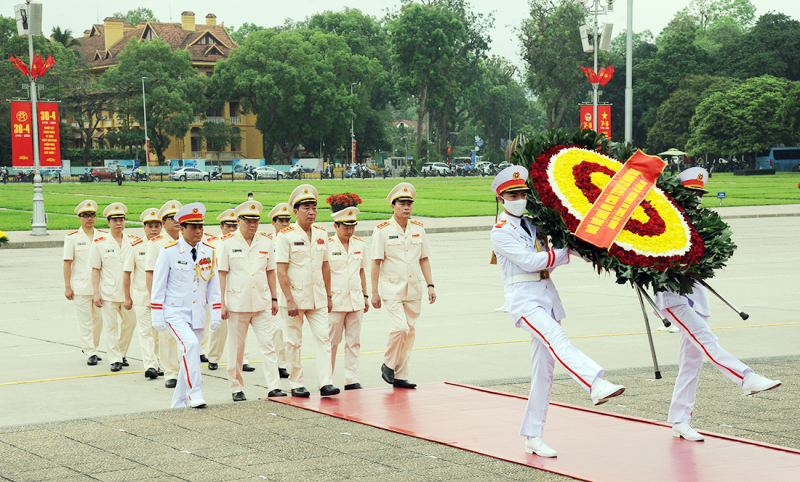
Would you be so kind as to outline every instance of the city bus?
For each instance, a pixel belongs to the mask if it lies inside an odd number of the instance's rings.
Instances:
[[[756,167],[759,169],[767,169],[774,168],[776,172],[783,171],[791,171],[800,165],[800,147],[775,147],[767,151],[759,152],[756,157]]]

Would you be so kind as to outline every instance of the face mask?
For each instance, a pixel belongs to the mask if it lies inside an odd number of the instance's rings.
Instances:
[[[527,203],[527,199],[519,199],[521,200],[509,201],[505,201],[504,206],[505,210],[512,215],[517,217],[521,217],[525,211]]]

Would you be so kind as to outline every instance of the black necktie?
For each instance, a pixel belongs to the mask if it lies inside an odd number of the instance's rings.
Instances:
[[[197,259],[197,255],[196,248],[193,247],[191,251],[192,255],[193,261],[196,261]]]
[[[523,218],[522,220],[521,218],[520,223],[522,227],[526,232],[529,236],[533,237],[531,232]]]

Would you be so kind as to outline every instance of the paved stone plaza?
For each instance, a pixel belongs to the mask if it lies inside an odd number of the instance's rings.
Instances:
[[[137,339],[129,350],[130,367],[111,375],[106,360],[90,368],[77,347],[74,307],[63,296],[60,248],[0,249],[4,288],[0,293],[0,361],[5,369],[0,376],[0,478],[11,480],[331,480],[354,478],[390,480],[504,480],[560,480],[565,478],[444,446],[275,403],[256,400],[267,395],[260,370],[245,374],[247,401],[233,405],[223,364],[215,373],[204,368],[204,396],[211,406],[203,410],[167,410],[172,395],[160,379],[150,381],[143,378]],[[712,297],[712,325],[724,348],[751,364],[756,371],[785,383],[778,390],[749,397],[709,365],[703,369],[693,421],[696,428],[800,449],[798,410],[800,395],[793,379],[800,369],[800,298],[797,293],[800,264],[800,226],[797,207],[780,207],[785,217],[742,217],[769,213],[769,207],[741,209],[727,219],[739,248],[727,267],[710,284],[751,315],[746,322]],[[530,339],[512,325],[508,315],[493,310],[503,303],[498,267],[487,264],[492,250],[485,231],[431,234],[434,276],[439,300],[423,309],[409,378],[418,383],[445,381],[464,382],[516,393],[528,393]],[[650,419],[665,420],[675,374],[679,335],[654,331],[654,340],[664,379],[655,381],[639,304],[632,289],[592,272],[589,265],[575,261],[553,273],[567,312],[564,328],[573,343],[607,369],[606,378],[629,387],[623,396],[601,408]],[[390,321],[383,310],[366,313],[362,333],[361,383],[366,387],[387,387],[378,374]],[[587,406],[591,403],[584,391],[557,369],[553,400]],[[307,386],[315,395],[314,344],[306,343],[303,353]],[[448,227],[467,229],[487,224],[482,218],[469,227],[467,218]],[[247,339],[254,364],[259,360],[255,339]],[[340,388],[344,378],[339,365],[333,379]],[[651,319],[653,330],[661,323]]]

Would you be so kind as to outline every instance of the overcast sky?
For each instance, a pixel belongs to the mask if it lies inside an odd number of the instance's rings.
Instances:
[[[245,21],[268,27],[282,24],[286,18],[301,20],[315,13],[326,10],[338,11],[346,7],[356,8],[373,16],[382,17],[387,9],[394,10],[400,6],[400,0],[236,0],[222,2],[215,0],[39,0],[43,5],[43,31],[49,33],[55,25],[71,29],[78,38],[94,23],[102,23],[102,19],[120,11],[124,12],[139,7],[149,7],[158,19],[164,22],[180,22],[180,13],[188,9],[196,14],[198,23],[204,23],[206,14],[215,13],[218,22],[224,22],[226,26],[239,26]],[[470,0],[476,12],[495,14],[495,27],[491,33],[492,41],[490,53],[505,57],[519,64],[519,43],[514,31],[528,14],[528,0]],[[675,14],[689,4],[691,0],[634,0],[633,31],[649,30],[656,36]],[[757,8],[756,17],[771,11],[778,11],[800,21],[800,0],[751,0]],[[614,23],[614,36],[626,28],[627,0],[616,0],[613,12],[600,20]],[[0,0],[0,13],[5,16],[13,15],[13,6],[23,0]]]

